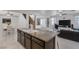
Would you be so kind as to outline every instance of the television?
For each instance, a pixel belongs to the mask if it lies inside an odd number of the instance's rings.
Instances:
[[[7,23],[7,22],[11,23],[11,19],[9,18],[3,18],[2,21],[2,23]]]
[[[71,25],[71,21],[69,20],[59,20],[59,25],[68,26],[70,26]]]

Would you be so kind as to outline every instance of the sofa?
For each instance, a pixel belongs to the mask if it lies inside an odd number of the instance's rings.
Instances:
[[[57,49],[79,49],[79,32],[72,31],[66,30],[60,30],[60,32],[56,37],[55,43],[57,44],[55,44]]]

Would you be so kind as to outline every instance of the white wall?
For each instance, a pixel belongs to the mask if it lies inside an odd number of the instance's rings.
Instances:
[[[59,24],[59,20],[71,20],[71,23],[74,23],[72,22],[74,18],[73,15],[68,15],[60,16],[58,15],[57,14],[55,23],[58,24]]]
[[[36,19],[36,24],[37,26],[35,27],[38,28],[49,30],[53,31],[54,29],[54,24],[52,24],[52,20],[53,18],[55,23],[56,17],[49,17],[47,18],[37,17],[40,18],[41,22],[40,20],[41,24],[39,25],[37,25],[37,21]],[[47,20],[49,20],[49,27],[47,27]]]
[[[68,15],[59,16],[59,15],[54,16],[55,20],[55,22],[54,20],[55,24],[59,24],[59,20],[71,20],[71,24],[75,25],[74,26],[74,28],[78,28],[79,30],[79,26],[78,21],[75,20],[75,16],[78,16],[79,14],[74,14],[76,15],[72,14],[68,14]],[[45,25],[46,19],[41,19],[43,20],[43,24],[37,27],[46,27],[46,23]],[[49,22],[50,22],[49,27],[51,30],[53,26],[51,26],[51,19],[49,17]]]
[[[2,23],[2,19],[5,18],[11,18],[11,23],[10,27],[15,29],[11,29],[14,30],[16,29],[14,28],[17,28],[18,21],[18,17],[10,17],[0,16],[0,33],[3,33],[3,29],[5,28],[4,23]]]
[[[23,15],[20,15],[19,18],[19,22],[18,20],[19,24],[18,22],[18,28],[28,28],[27,18],[26,20]]]
[[[11,24],[12,28],[17,28],[18,26],[19,17],[11,17]]]
[[[14,16],[8,17],[4,16],[0,16],[0,30],[3,29],[4,29],[5,25],[4,27],[4,23],[2,23],[2,19],[5,18],[11,18],[11,22],[10,27],[11,28],[17,29],[18,27],[18,25],[19,17]],[[7,24],[6,23],[6,25],[7,25]]]
[[[66,15],[62,16],[56,16],[56,19],[55,24],[59,24],[59,20],[71,20],[71,24],[75,25],[74,26],[74,28],[79,28],[79,24],[78,23],[75,19],[76,18],[74,17],[78,15]]]
[[[48,20],[44,19],[41,19],[41,24],[40,22],[42,28],[43,27],[48,27],[46,25],[46,21]]]
[[[2,17],[0,15],[0,32],[2,28]]]
[[[11,28],[17,29],[18,28],[28,28],[28,24],[26,19],[25,19],[23,15],[19,15],[21,16],[14,16],[8,17],[4,16],[0,16],[0,30],[4,28],[4,24],[2,23],[2,19],[5,18],[11,18],[11,26],[10,24]]]
[[[54,27],[56,19],[55,17],[50,17],[49,20],[49,28],[53,30],[54,30]]]
[[[74,15],[73,22],[72,23],[74,24],[74,28],[75,28],[79,29],[79,23],[77,19],[75,19],[75,16],[79,16],[79,14],[75,14],[77,15]]]
[[[36,28],[46,28],[47,26],[47,19],[40,16],[36,16],[35,22],[36,24]],[[40,25],[37,25],[37,18],[41,19],[40,20]]]

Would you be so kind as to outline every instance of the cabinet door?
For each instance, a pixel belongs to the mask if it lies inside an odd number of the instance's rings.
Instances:
[[[32,41],[32,49],[42,49],[44,48],[36,43],[37,42]]]
[[[20,37],[20,42],[24,47],[24,34],[25,33],[21,32]]]
[[[31,49],[31,36],[30,36],[26,34],[25,35],[25,41],[24,45],[26,49]]]
[[[33,37],[32,38],[32,49],[41,49],[45,48],[45,43],[37,38]]]
[[[21,42],[21,37],[20,39],[21,35],[20,30],[17,30],[17,41],[20,42]]]

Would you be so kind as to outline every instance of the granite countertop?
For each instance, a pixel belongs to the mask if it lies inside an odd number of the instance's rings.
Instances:
[[[56,32],[48,31],[35,30],[25,29],[18,29],[20,30],[33,36],[42,40],[46,42],[50,41],[57,33]]]

